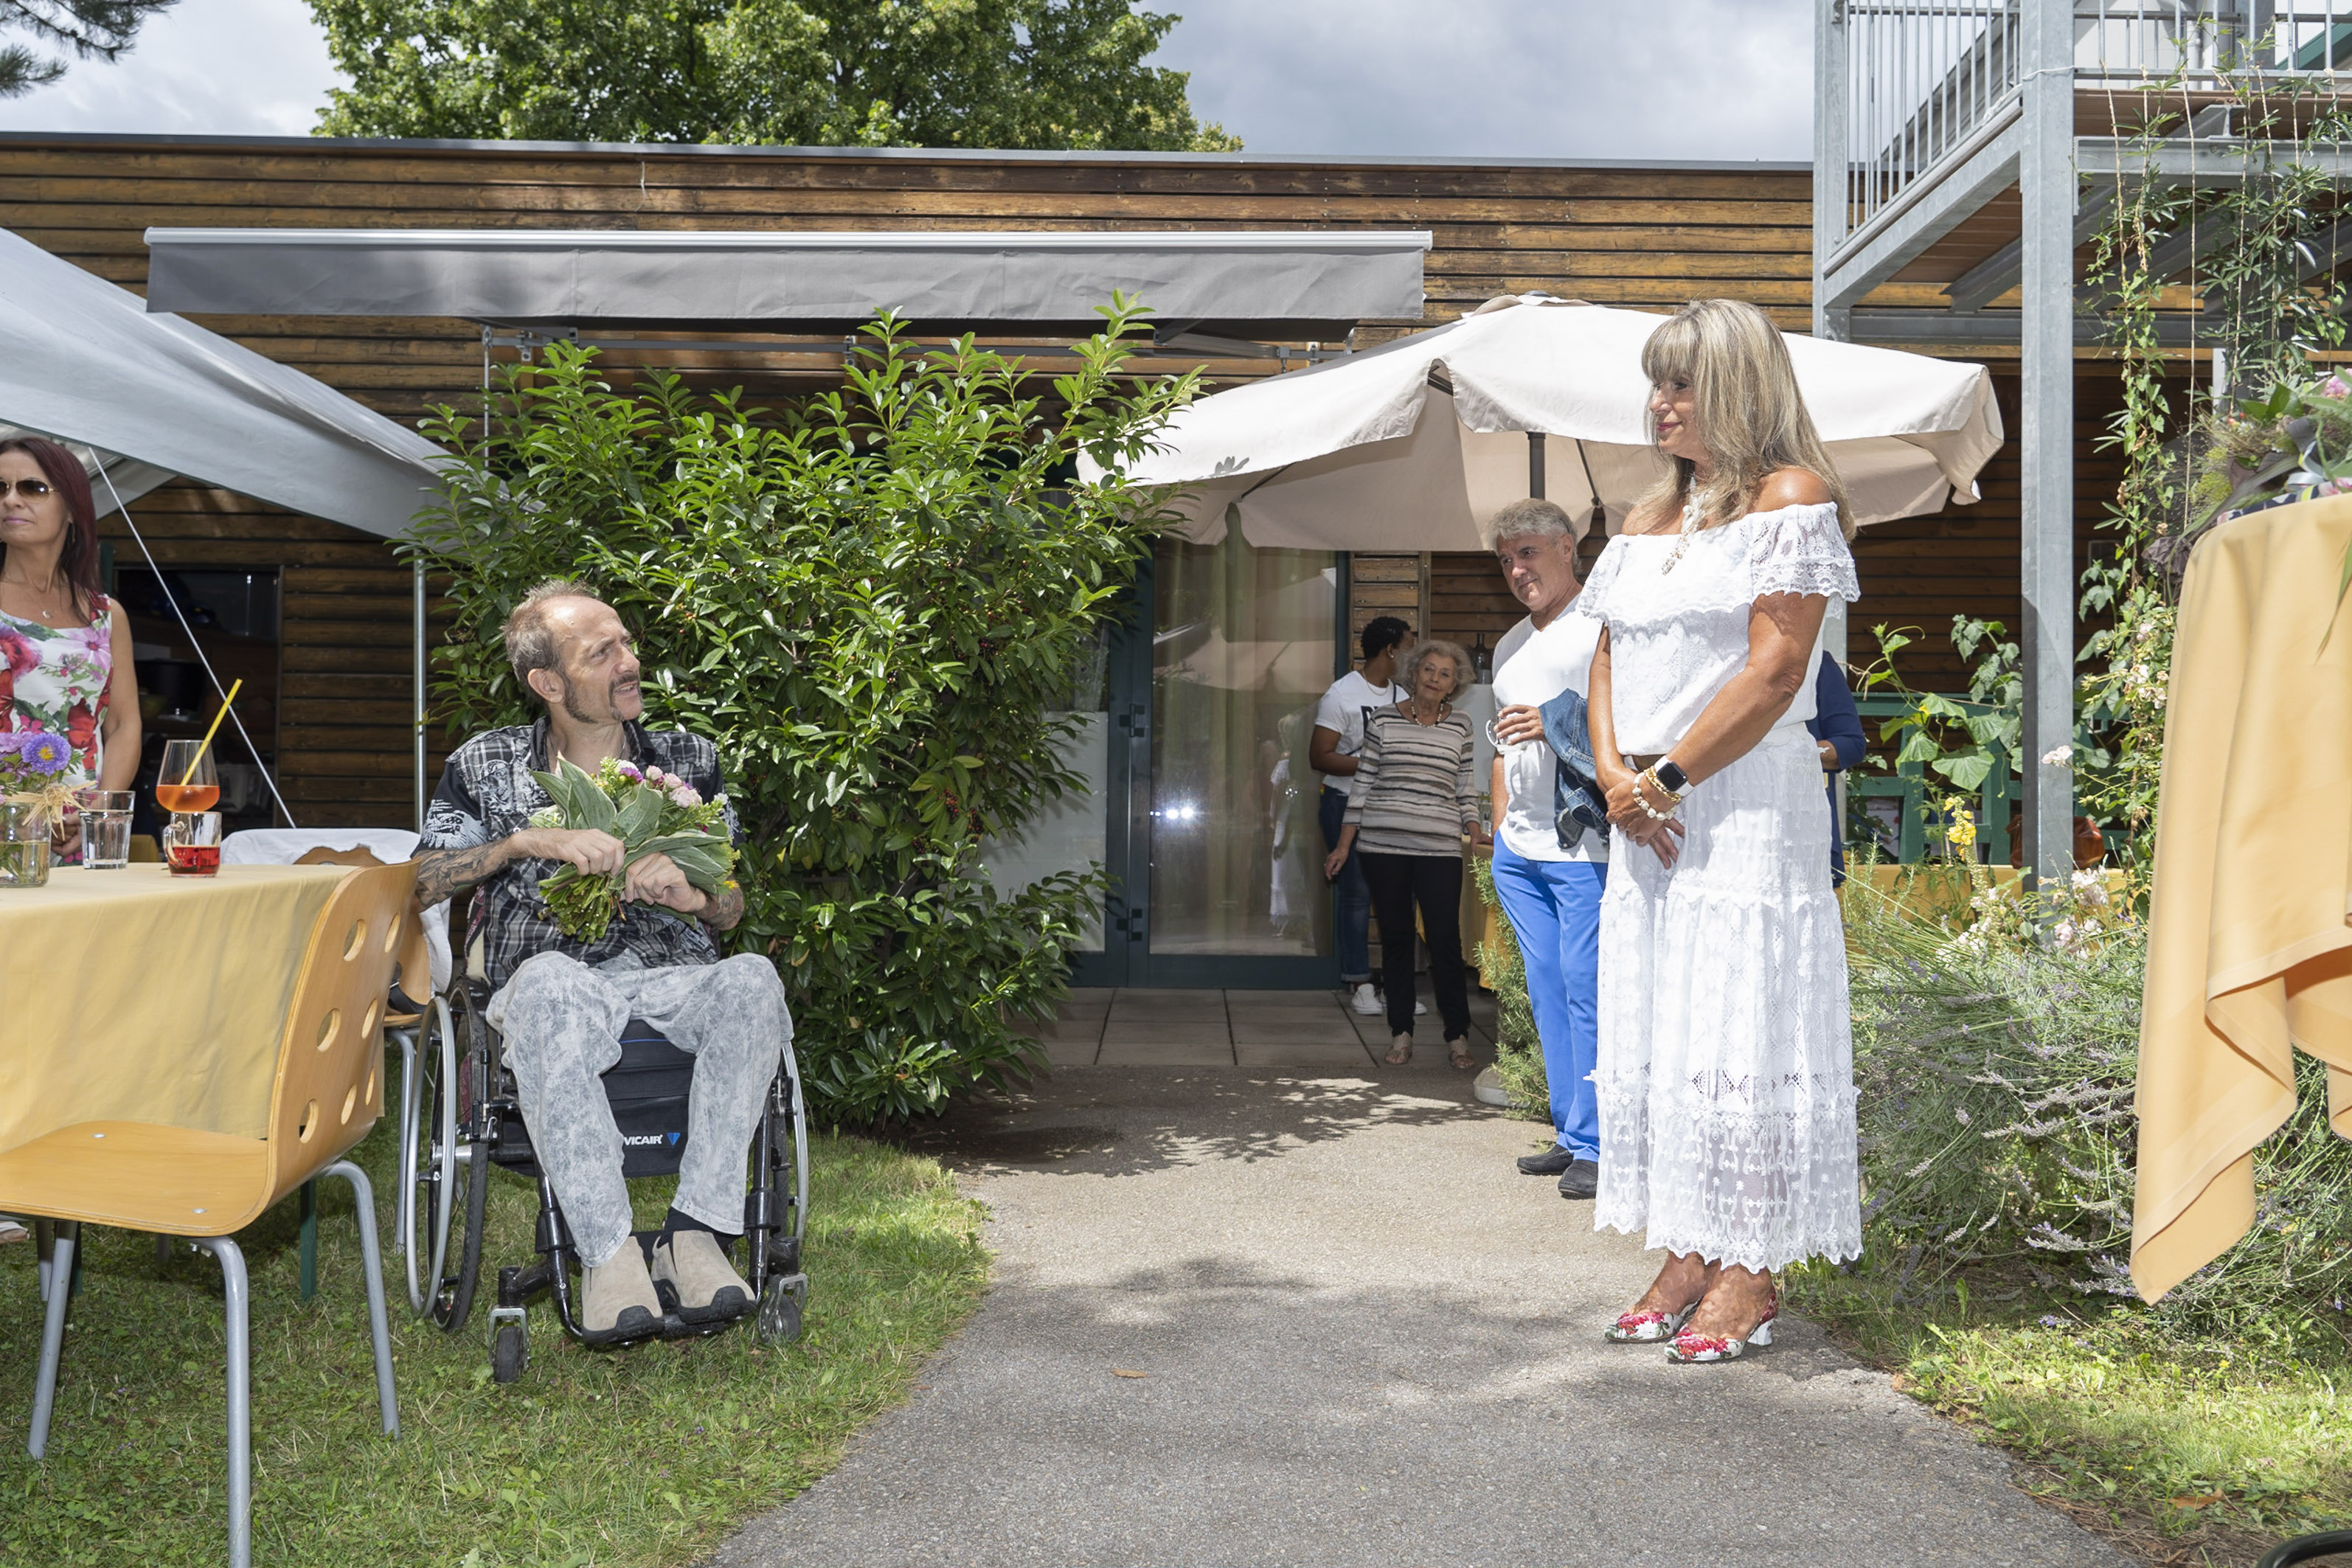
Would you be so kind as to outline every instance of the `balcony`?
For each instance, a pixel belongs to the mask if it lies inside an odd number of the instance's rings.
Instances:
[[[2026,679],[2023,756],[2041,759],[2071,739],[2074,648],[2074,374],[2078,349],[2099,341],[2101,323],[2086,300],[2084,251],[2131,181],[2220,185],[2286,161],[2321,166],[2339,193],[2352,178],[2352,148],[2261,138],[2340,107],[2352,80],[2352,0],[1816,0],[1813,316],[1817,335],[1979,357],[2014,357],[2021,385],[2022,650]],[[2071,868],[2072,777],[2055,764],[2028,761],[2021,770],[2027,863],[2051,875]],[[2214,359],[2199,323],[2213,321],[2200,288],[2176,289],[2158,338],[2191,363]],[[2161,280],[2190,274],[2219,235],[2211,223],[2159,240],[2149,263]],[[2305,277],[2316,279],[2352,260],[2352,211],[2305,247]],[[2251,102],[2264,123],[2243,123]]]

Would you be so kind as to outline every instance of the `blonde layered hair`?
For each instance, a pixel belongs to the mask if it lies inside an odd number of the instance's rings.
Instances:
[[[1750,510],[1766,479],[1780,469],[1793,468],[1811,472],[1831,490],[1846,537],[1855,532],[1848,497],[1805,407],[1785,341],[1759,309],[1741,301],[1716,299],[1693,301],[1659,326],[1643,344],[1642,368],[1654,387],[1685,381],[1694,394],[1696,434],[1713,460],[1713,474],[1704,485],[1696,485],[1692,463],[1674,458],[1671,474],[1641,499],[1641,509],[1672,519],[1696,500],[1704,527],[1734,520]],[[1653,413],[1649,430],[1654,444],[1658,435]]]

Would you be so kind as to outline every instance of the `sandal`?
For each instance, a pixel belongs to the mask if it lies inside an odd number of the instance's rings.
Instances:
[[[31,1239],[31,1233],[22,1223],[12,1216],[0,1215],[0,1245],[21,1243]]]
[[[1397,1035],[1384,1059],[1389,1065],[1405,1065],[1411,1061],[1412,1047],[1410,1035]]]
[[[1446,1044],[1448,1048],[1451,1066],[1457,1070],[1469,1070],[1475,1066],[1467,1037],[1464,1037],[1447,1040]]]

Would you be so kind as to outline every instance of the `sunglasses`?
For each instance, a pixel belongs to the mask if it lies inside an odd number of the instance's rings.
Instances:
[[[30,500],[38,500],[54,493],[54,487],[44,479],[24,479],[13,481],[0,479],[0,500],[6,500],[12,490]]]

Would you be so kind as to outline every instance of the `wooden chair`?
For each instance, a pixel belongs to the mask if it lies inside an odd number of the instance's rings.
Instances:
[[[340,880],[312,931],[281,1036],[265,1138],[254,1139],[142,1122],[101,1121],[68,1126],[0,1154],[0,1210],[59,1221],[28,1450],[42,1457],[52,1411],[79,1226],[87,1223],[183,1237],[217,1258],[225,1278],[227,1339],[227,1430],[230,1563],[247,1568],[250,1561],[250,1417],[247,1277],[234,1234],[317,1174],[334,1174],[352,1184],[356,1203],[383,1428],[396,1436],[398,1423],[372,1188],[362,1170],[341,1157],[361,1142],[381,1114],[383,1100],[381,1027],[391,973],[404,952],[415,953],[412,865],[355,870]]]

